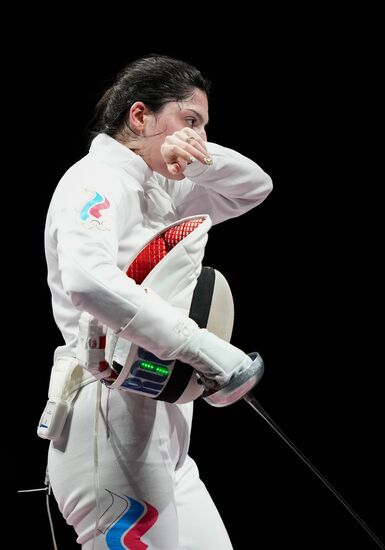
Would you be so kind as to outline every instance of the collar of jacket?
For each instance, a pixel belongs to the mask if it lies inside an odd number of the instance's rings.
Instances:
[[[114,165],[118,165],[128,172],[132,176],[142,185],[153,175],[153,171],[140,156],[134,153],[128,148],[113,138],[103,133],[97,135],[92,142],[90,147],[89,154],[97,157],[97,159]]]

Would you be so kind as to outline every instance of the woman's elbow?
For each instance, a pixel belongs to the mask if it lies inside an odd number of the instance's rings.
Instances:
[[[263,193],[265,198],[270,194],[273,189],[273,185],[272,178],[266,173],[264,173],[263,176],[262,181],[260,184],[260,188]]]

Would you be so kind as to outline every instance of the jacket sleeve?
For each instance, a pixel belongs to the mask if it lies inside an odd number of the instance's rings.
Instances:
[[[255,162],[235,151],[213,143],[207,143],[207,148],[213,160],[213,165],[205,166],[197,160],[188,166],[183,174],[187,177],[181,181],[170,183],[169,191],[181,217],[202,213],[209,214],[214,224],[242,215],[261,203],[272,190],[272,181],[269,175],[262,170]]]
[[[48,214],[48,238],[56,247],[57,261],[62,288],[77,309],[86,311],[114,330],[119,330],[128,323],[141,307],[144,296],[144,290],[125,274],[118,266],[118,242],[123,229],[133,222],[140,213],[136,192],[129,194],[116,174],[101,170],[87,175],[71,174],[65,176],[54,196]]]

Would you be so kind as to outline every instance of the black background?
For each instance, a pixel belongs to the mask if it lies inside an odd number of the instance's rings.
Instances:
[[[14,367],[18,383],[19,412],[12,463],[17,469],[11,490],[43,487],[47,443],[36,436],[36,426],[46,399],[53,349],[62,342],[51,315],[43,246],[44,219],[52,192],[64,170],[86,153],[87,127],[101,93],[124,63],[146,53],[157,52],[184,58],[199,67],[213,82],[208,140],[236,149],[255,160],[273,178],[274,190],[262,205],[245,215],[211,229],[204,262],[219,269],[228,279],[235,299],[236,317],[232,342],[246,351],[259,351],[265,361],[266,373],[253,393],[276,422],[381,539],[384,531],[382,499],[383,365],[382,221],[380,216],[383,179],[375,167],[379,154],[378,129],[382,115],[375,103],[379,74],[374,14],[320,18],[318,14],[301,13],[305,21],[278,22],[244,14],[220,24],[200,6],[199,12],[171,18],[154,34],[155,15],[133,12],[129,18],[105,20],[102,12],[97,24],[76,25],[76,17],[68,23],[58,15],[47,25],[34,25],[26,30],[15,29],[13,41],[22,47],[12,64],[17,76],[10,86],[18,107],[10,114],[16,135],[11,146],[16,158],[16,181],[10,182],[15,208],[13,222],[23,229],[27,262],[19,254],[17,231],[6,239],[15,253],[11,280],[16,308],[12,308],[14,345],[8,359]],[[284,548],[373,549],[377,546],[340,503],[244,401],[218,410],[199,400],[195,407],[191,452],[224,520],[236,549],[253,548],[264,550]],[[44,549],[52,548],[43,492],[16,495],[16,517],[29,541]],[[74,535],[51,503],[59,550],[76,548]]]

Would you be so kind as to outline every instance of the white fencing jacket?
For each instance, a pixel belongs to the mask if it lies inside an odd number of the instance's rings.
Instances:
[[[65,344],[56,349],[54,360],[64,356],[75,356],[78,332],[78,324],[81,311],[87,311],[113,330],[119,331],[132,319],[140,308],[144,298],[144,288],[128,277],[123,270],[137,254],[149,239],[163,228],[184,217],[206,213],[214,224],[243,214],[262,202],[272,189],[271,178],[253,161],[230,149],[211,143],[207,143],[208,152],[213,159],[213,165],[205,166],[198,162],[191,163],[184,172],[185,177],[182,181],[169,180],[151,170],[142,158],[106,134],[99,134],[92,142],[89,153],[69,169],[61,179],[52,197],[47,216],[45,232],[45,247],[54,318],[65,340]]]

